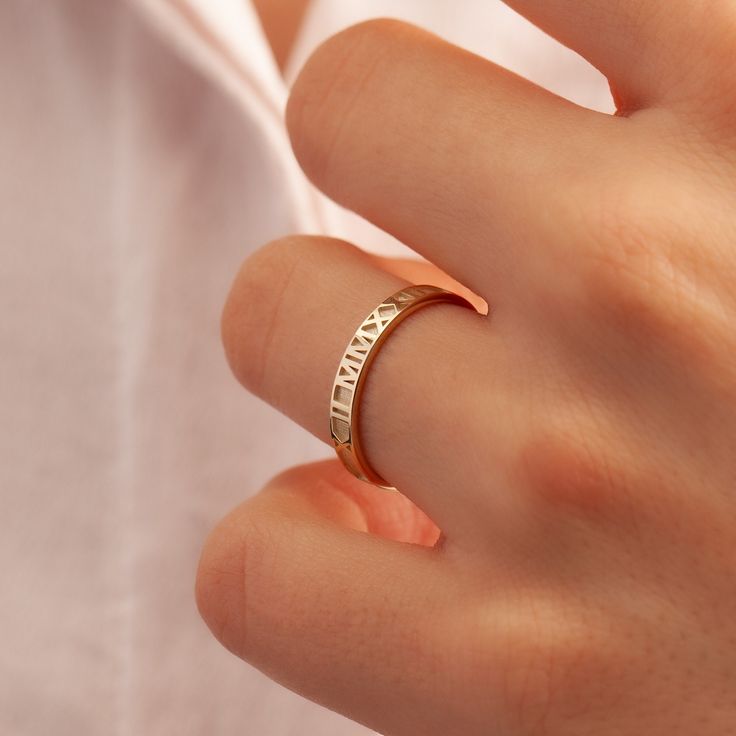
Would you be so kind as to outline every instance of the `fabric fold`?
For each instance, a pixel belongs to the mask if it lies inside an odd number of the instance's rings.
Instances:
[[[240,0],[211,0],[205,3],[194,0],[127,0],[140,11],[162,38],[176,49],[183,60],[196,66],[216,86],[235,100],[244,113],[254,121],[268,142],[283,174],[288,198],[293,201],[301,231],[314,233],[325,232],[324,207],[294,160],[283,122],[283,109],[286,101],[287,91],[251,3]]]

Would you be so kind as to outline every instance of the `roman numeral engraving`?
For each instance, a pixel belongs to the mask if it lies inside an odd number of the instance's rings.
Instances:
[[[356,331],[342,357],[335,377],[330,403],[330,426],[332,438],[338,455],[348,470],[357,477],[388,489],[393,488],[366,465],[360,450],[359,439],[354,432],[353,421],[357,416],[356,397],[363,379],[365,364],[381,335],[406,310],[410,312],[421,303],[433,301],[451,302],[472,308],[470,304],[460,297],[433,286],[423,285],[406,287],[385,300],[367,317]]]
[[[351,434],[350,430],[356,386],[365,361],[380,334],[402,310],[417,297],[409,291],[402,291],[377,307],[359,327],[344,354],[337,372],[334,384],[330,410],[330,423],[333,436],[339,443],[347,443],[351,441]]]

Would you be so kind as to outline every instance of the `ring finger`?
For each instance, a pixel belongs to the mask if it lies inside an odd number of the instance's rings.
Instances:
[[[492,494],[479,493],[478,478],[487,478],[489,468],[503,469],[514,445],[514,427],[524,407],[512,385],[518,378],[518,362],[511,354],[502,327],[467,309],[438,303],[419,311],[392,333],[371,366],[362,398],[359,432],[368,461],[375,471],[421,507],[448,535],[467,519],[477,517],[480,505],[493,504],[494,518],[503,518],[499,506],[513,504],[513,494],[502,492],[503,479],[500,471]],[[322,439],[329,441],[328,409],[333,376],[347,344],[362,320],[385,298],[406,285],[406,281],[382,269],[368,255],[344,242],[320,237],[292,237],[269,244],[247,260],[235,280],[223,313],[223,341],[232,370],[244,385]],[[483,452],[478,451],[476,407],[483,392]]]

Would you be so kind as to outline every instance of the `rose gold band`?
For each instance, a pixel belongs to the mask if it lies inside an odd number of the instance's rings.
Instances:
[[[330,404],[330,431],[336,451],[346,468],[358,478],[387,490],[396,490],[373,470],[362,451],[358,431],[361,394],[368,369],[380,348],[394,328],[413,312],[426,305],[434,303],[452,303],[475,310],[469,302],[457,294],[429,285],[407,286],[380,303],[361,324],[350,341],[341,360],[335,377]]]

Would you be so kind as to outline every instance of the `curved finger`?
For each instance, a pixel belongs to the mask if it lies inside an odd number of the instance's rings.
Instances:
[[[441,660],[451,655],[439,646],[440,611],[452,606],[457,593],[439,553],[429,548],[382,539],[354,530],[361,527],[364,510],[354,507],[349,488],[359,482],[320,463],[291,470],[272,481],[263,492],[231,512],[209,536],[200,559],[196,589],[199,611],[215,635],[226,647],[285,686],[383,732],[428,733],[430,716],[412,712],[413,730],[406,730],[407,702],[427,702],[442,675]],[[449,699],[453,688],[445,686]]]
[[[611,155],[609,131],[618,130],[625,121],[580,108],[507,71],[415,27],[394,21],[374,21],[351,28],[327,41],[308,62],[294,85],[286,112],[294,151],[306,173],[326,194],[386,230],[482,296],[492,293],[497,302],[518,291],[528,265],[554,240],[573,229],[566,221],[574,197],[566,190],[566,182],[584,180],[596,167],[596,162]]]
[[[500,328],[489,329],[488,319],[455,305],[436,304],[420,309],[392,332],[370,367],[362,399],[359,432],[368,461],[376,472],[418,504],[449,535],[477,516],[479,504],[511,505],[513,496],[500,493],[493,499],[478,489],[477,477],[488,479],[488,467],[502,467],[516,435],[511,430],[520,405],[507,384],[517,371]],[[387,297],[406,285],[405,281],[382,270],[364,253],[344,242],[318,237],[292,237],[270,244],[246,261],[232,286],[223,314],[223,338],[228,359],[236,376],[244,385],[324,440],[330,441],[328,416],[334,376],[345,349],[359,324]],[[479,427],[485,433],[482,454],[477,452]],[[477,409],[482,396],[483,412]]]

